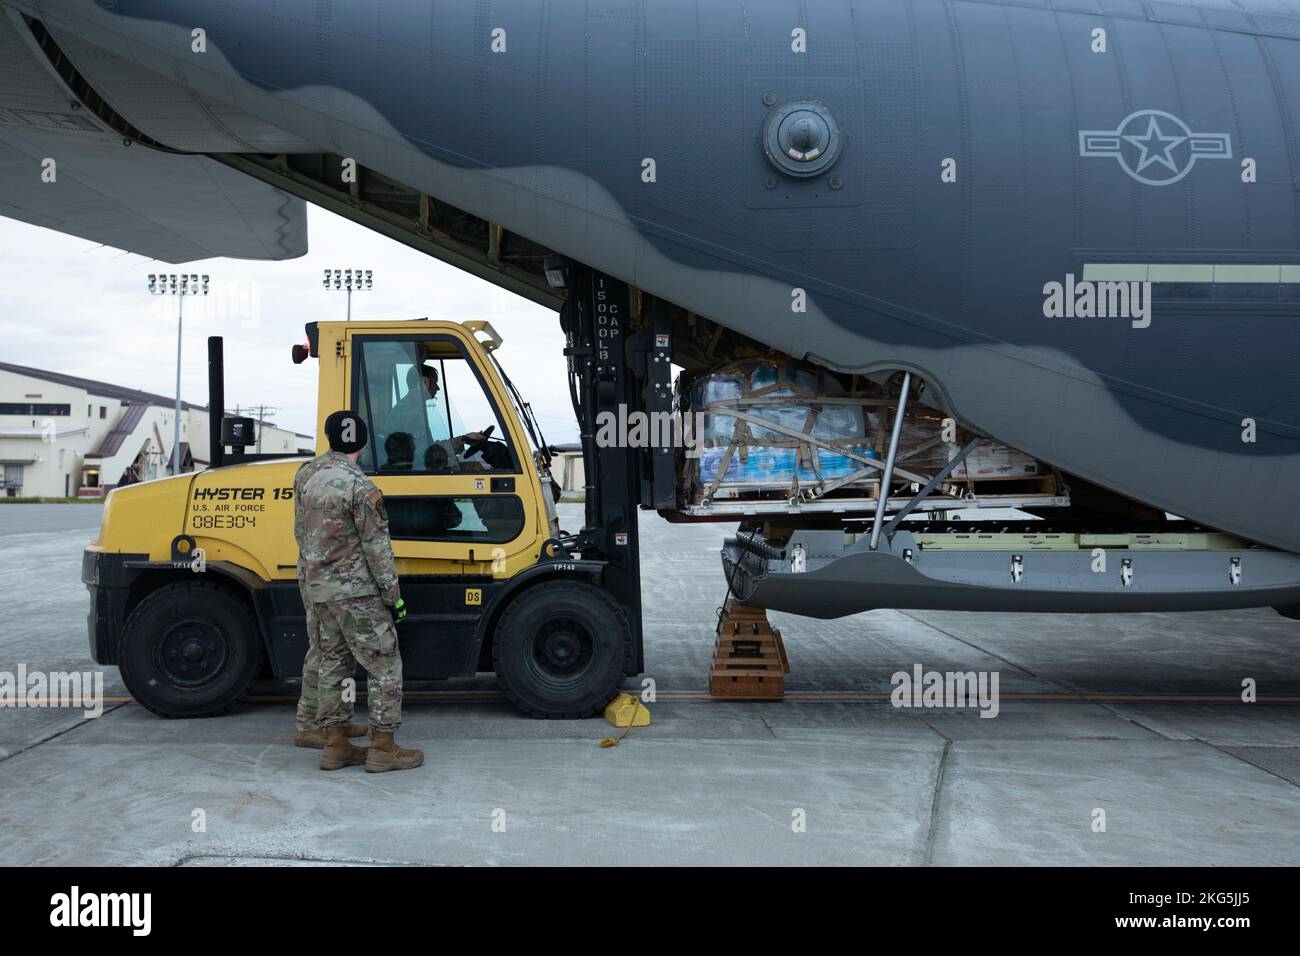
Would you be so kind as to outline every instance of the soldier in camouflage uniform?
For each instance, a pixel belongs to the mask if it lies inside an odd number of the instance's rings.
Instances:
[[[382,495],[356,463],[367,442],[365,421],[351,411],[340,411],[326,418],[325,431],[331,450],[295,496],[295,523],[304,595],[319,628],[320,665],[318,718],[326,739],[320,768],[328,770],[364,763],[369,772],[408,769],[422,765],[424,755],[419,751],[397,747],[393,736],[400,724],[402,677],[395,622],[405,615],[394,563]],[[346,732],[351,706],[344,701],[343,682],[354,674],[358,661],[367,672],[371,743],[369,750],[349,745]]]
[[[294,740],[295,746],[318,749],[324,749],[324,732],[319,723],[319,667],[320,663],[319,624],[311,602],[307,597],[301,559],[297,568],[297,577],[305,611],[308,646],[303,665],[300,698],[297,710],[297,732]],[[313,475],[331,460],[327,452],[302,465],[296,474],[293,487],[293,501],[300,501],[304,485]],[[347,737],[366,736],[367,726],[351,722],[350,712],[346,732]],[[295,540],[302,540],[302,512],[295,503]]]

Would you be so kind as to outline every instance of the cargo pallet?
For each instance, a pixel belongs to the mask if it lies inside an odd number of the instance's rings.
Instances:
[[[969,479],[952,479],[944,483],[942,492],[932,493],[912,510],[926,512],[980,509],[1067,508],[1071,501],[1067,487],[1059,474],[1054,472],[1046,475]],[[879,480],[873,480],[860,495],[845,496],[829,495],[820,497],[810,496],[811,490],[792,497],[783,497],[768,491],[768,497],[717,497],[683,505],[679,510],[682,514],[697,518],[753,517],[808,514],[834,514],[843,516],[874,513],[879,503]],[[889,497],[885,510],[892,512],[914,501],[914,492]],[[1012,482],[1019,486],[1017,491],[1007,491]],[[755,494],[765,493],[755,488]]]
[[[809,515],[849,516],[881,512],[882,487],[889,489],[883,512],[902,509],[932,512],[968,509],[1069,508],[1070,496],[1061,473],[1035,462],[1033,474],[965,475],[967,456],[985,440],[962,431],[965,447],[941,465],[921,457],[946,444],[939,433],[908,447],[901,447],[912,380],[906,373],[894,399],[888,397],[892,388],[880,389],[880,397],[858,394],[828,397],[820,386],[815,393],[787,381],[784,365],[777,383],[735,399],[715,400],[695,410],[735,420],[735,429],[726,443],[722,464],[708,483],[692,472],[697,466],[689,458],[683,463],[679,486],[693,489],[689,497],[678,501],[677,513],[695,521]],[[727,480],[733,462],[755,447],[796,447],[800,468],[807,469],[820,453],[830,453],[853,462],[854,471],[837,477],[802,481],[796,471],[789,481]],[[865,415],[868,409],[881,409],[876,434],[846,439],[826,439],[813,433],[822,406],[860,406]],[[763,407],[784,406],[810,407],[801,429],[759,415]],[[889,451],[884,460],[853,447],[864,443]],[[936,418],[940,413],[927,409],[913,415],[912,426]],[[892,429],[886,433],[887,412],[894,403]],[[787,398],[772,395],[778,387],[795,393]],[[775,436],[755,439],[754,428]],[[855,377],[851,389],[868,388]]]

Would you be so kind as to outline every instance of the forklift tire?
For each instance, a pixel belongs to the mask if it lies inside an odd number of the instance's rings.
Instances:
[[[252,689],[262,655],[257,625],[247,604],[229,588],[207,583],[170,584],[146,596],[129,615],[116,649],[120,672],[127,689],[140,705],[156,714],[171,718],[211,717],[223,713]]]
[[[598,713],[615,697],[632,662],[632,633],[624,608],[605,592],[585,582],[565,580],[540,584],[526,590],[508,605],[497,622],[492,642],[493,663],[499,683],[509,699],[526,713],[541,719],[577,719]]]

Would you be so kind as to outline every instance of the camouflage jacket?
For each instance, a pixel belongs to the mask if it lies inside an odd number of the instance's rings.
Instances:
[[[303,490],[308,480],[318,471],[332,460],[328,452],[308,460],[299,468],[294,478],[292,499],[295,503],[294,522],[294,536],[299,548],[299,559],[297,563],[297,577],[305,602],[306,598],[304,566],[301,557],[304,512],[298,503],[302,501]]]
[[[305,600],[321,603],[377,594],[391,606],[399,596],[399,585],[388,530],[388,521],[381,492],[359,468],[342,454],[331,451],[302,466],[294,483],[295,535],[299,550],[298,575]]]

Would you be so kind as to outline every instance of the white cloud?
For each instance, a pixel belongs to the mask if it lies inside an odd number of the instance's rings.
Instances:
[[[176,297],[150,297],[145,283],[149,272],[208,273],[213,281],[209,296],[185,301],[181,395],[190,402],[207,402],[206,337],[217,333],[225,337],[227,407],[271,406],[270,420],[308,435],[315,432],[316,362],[294,366],[289,355],[308,321],[344,319],[347,293],[322,289],[324,268],[366,268],[374,270],[374,290],[353,294],[353,319],[373,320],[415,319],[489,320],[506,340],[498,359],[534,409],[550,443],[576,441],[557,314],[326,211],[309,206],[310,252],[299,259],[273,263],[214,258],[178,267],[8,219],[0,219],[0,360],[72,374],[169,395],[174,394],[176,367]]]

